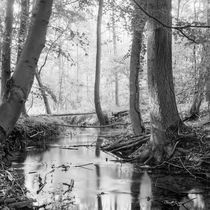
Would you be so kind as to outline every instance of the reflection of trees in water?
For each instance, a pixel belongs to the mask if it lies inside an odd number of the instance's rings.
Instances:
[[[97,164],[95,164],[96,170],[96,186],[99,193],[100,188],[100,184],[101,176],[100,166]],[[103,209],[102,206],[102,199],[100,194],[98,194],[97,197],[98,210],[102,210]]]
[[[133,171],[132,177],[131,188],[131,195],[132,197],[131,210],[140,210],[139,198],[140,190],[140,180],[142,175],[143,174],[138,172],[140,171],[134,170]]]
[[[131,190],[132,201],[131,206],[131,210],[192,210],[205,210],[210,209],[209,206],[208,201],[210,201],[210,196],[206,194],[201,194],[199,189],[202,189],[206,186],[193,179],[193,178],[177,176],[169,176],[153,175],[149,176],[146,172],[142,173],[141,171],[134,170],[132,175]]]

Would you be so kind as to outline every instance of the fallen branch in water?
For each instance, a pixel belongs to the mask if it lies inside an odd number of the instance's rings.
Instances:
[[[131,124],[129,123],[118,123],[106,125],[96,126],[98,125],[75,125],[61,124],[57,124],[57,123],[54,125],[67,127],[78,128],[107,128],[117,126],[125,126]]]
[[[62,184],[68,186],[68,189],[62,194],[64,195],[69,192],[71,192],[74,186],[74,181],[72,178],[70,184],[64,183]]]
[[[58,117],[61,116],[59,117],[65,116],[69,116],[84,115],[88,115],[97,114],[95,112],[92,112],[88,113],[70,113],[56,114],[43,114],[38,116],[53,116]]]

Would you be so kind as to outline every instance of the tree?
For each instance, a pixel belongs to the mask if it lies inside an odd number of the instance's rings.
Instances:
[[[5,140],[8,135],[12,130],[14,126],[20,115],[23,106],[27,98],[32,86],[37,65],[41,52],[45,44],[46,33],[49,20],[51,13],[53,0],[36,0],[36,6],[33,11],[33,14],[31,20],[31,24],[27,38],[25,43],[20,57],[15,69],[14,73],[7,83],[6,86],[7,96],[4,101],[0,106],[0,136],[1,160],[5,155],[3,151],[4,149]]]
[[[37,80],[40,90],[42,97],[44,101],[45,109],[47,114],[51,114],[51,111],[48,100],[44,86],[42,82],[40,74],[37,68],[36,68],[35,72],[35,76]]]
[[[13,16],[13,8],[14,0],[8,0],[6,6],[6,11],[5,24],[5,28],[3,40],[2,53],[2,62],[1,81],[1,99],[4,100],[4,96],[6,87],[6,84],[9,79],[11,75],[11,70],[10,66],[11,62],[11,48],[12,30],[12,26],[14,17]]]
[[[133,6],[135,7],[133,21],[132,26],[133,24],[133,36],[131,52],[130,65],[130,75],[129,79],[130,85],[130,104],[129,102],[130,108],[130,116],[133,129],[135,135],[139,135],[145,130],[141,116],[139,105],[139,69],[141,68],[140,57],[142,43],[142,39],[144,27],[146,22],[146,17],[144,13],[140,10],[138,9],[137,5]],[[141,2],[145,8],[146,3],[144,0]]]
[[[102,18],[103,4],[103,0],[99,0],[98,16],[97,21],[97,44],[96,61],[96,67],[95,78],[94,95],[94,100],[96,112],[98,119],[101,125],[103,125],[107,124],[107,120],[105,115],[103,114],[100,101],[100,81],[101,63],[101,30]]]
[[[116,58],[117,54],[117,41],[116,30],[115,15],[114,8],[115,0],[113,0],[112,15],[111,22],[112,20],[112,34],[113,46],[114,58]],[[116,72],[118,71],[114,72],[115,80],[115,102],[116,106],[119,106],[119,89],[118,76],[118,72]]]
[[[150,103],[151,138],[150,141],[154,152],[154,156],[157,161],[161,160],[167,152],[166,149],[170,145],[170,141],[173,136],[170,136],[177,133],[180,122],[180,118],[178,112],[175,98],[174,89],[172,69],[172,37],[171,30],[165,28],[159,24],[153,19],[150,18],[148,25],[147,61],[148,75],[148,84]],[[171,12],[171,0],[163,0],[159,1],[153,0],[148,0],[148,9],[149,13],[154,15],[154,17],[161,21],[170,26],[172,21]]]
[[[18,36],[18,46],[17,59],[17,63],[21,54],[27,34],[29,14],[29,0],[21,0],[20,5],[21,3],[21,7],[20,22],[20,26]],[[25,103],[22,110],[22,114],[25,118],[26,117],[28,116],[26,110]]]
[[[206,31],[206,35],[207,39],[204,43],[202,47],[203,47],[202,54],[201,62],[199,68],[199,76],[198,81],[195,87],[195,91],[192,105],[190,109],[190,117],[191,119],[195,119],[198,118],[200,110],[200,107],[205,95],[204,93],[205,85],[206,87],[206,99],[209,103],[210,99],[210,67],[209,69],[210,61],[210,49],[209,51],[210,45],[210,40],[209,42],[210,35],[210,31],[208,28]],[[210,7],[209,0],[206,0],[206,21],[207,25],[210,25]]]

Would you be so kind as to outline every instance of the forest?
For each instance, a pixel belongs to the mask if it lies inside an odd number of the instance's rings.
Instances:
[[[182,210],[186,209],[201,210],[210,209],[210,169],[210,4],[210,0],[69,0],[1,0],[0,5],[0,81],[1,85],[0,98],[0,210],[21,209],[124,210],[153,210],[160,209]]]

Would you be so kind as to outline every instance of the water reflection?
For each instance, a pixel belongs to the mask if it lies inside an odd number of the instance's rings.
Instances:
[[[202,189],[202,184],[198,185],[193,181],[184,184],[183,180],[177,179],[173,176],[155,175],[151,175],[134,167],[130,164],[123,164],[116,162],[112,156],[100,151],[101,139],[97,137],[97,131],[93,129],[92,134],[83,132],[75,136],[62,138],[52,143],[50,147],[45,151],[41,151],[33,150],[28,152],[23,159],[19,159],[19,163],[13,164],[19,171],[25,175],[25,184],[33,198],[37,199],[37,206],[52,203],[46,207],[49,209],[95,210],[160,210],[168,209],[177,210],[189,209],[200,210],[208,209],[207,201],[210,200],[208,195],[203,196],[198,189]],[[73,178],[74,182],[74,187],[72,192],[66,192]],[[96,147],[81,147],[78,145],[91,144],[96,142]]]

